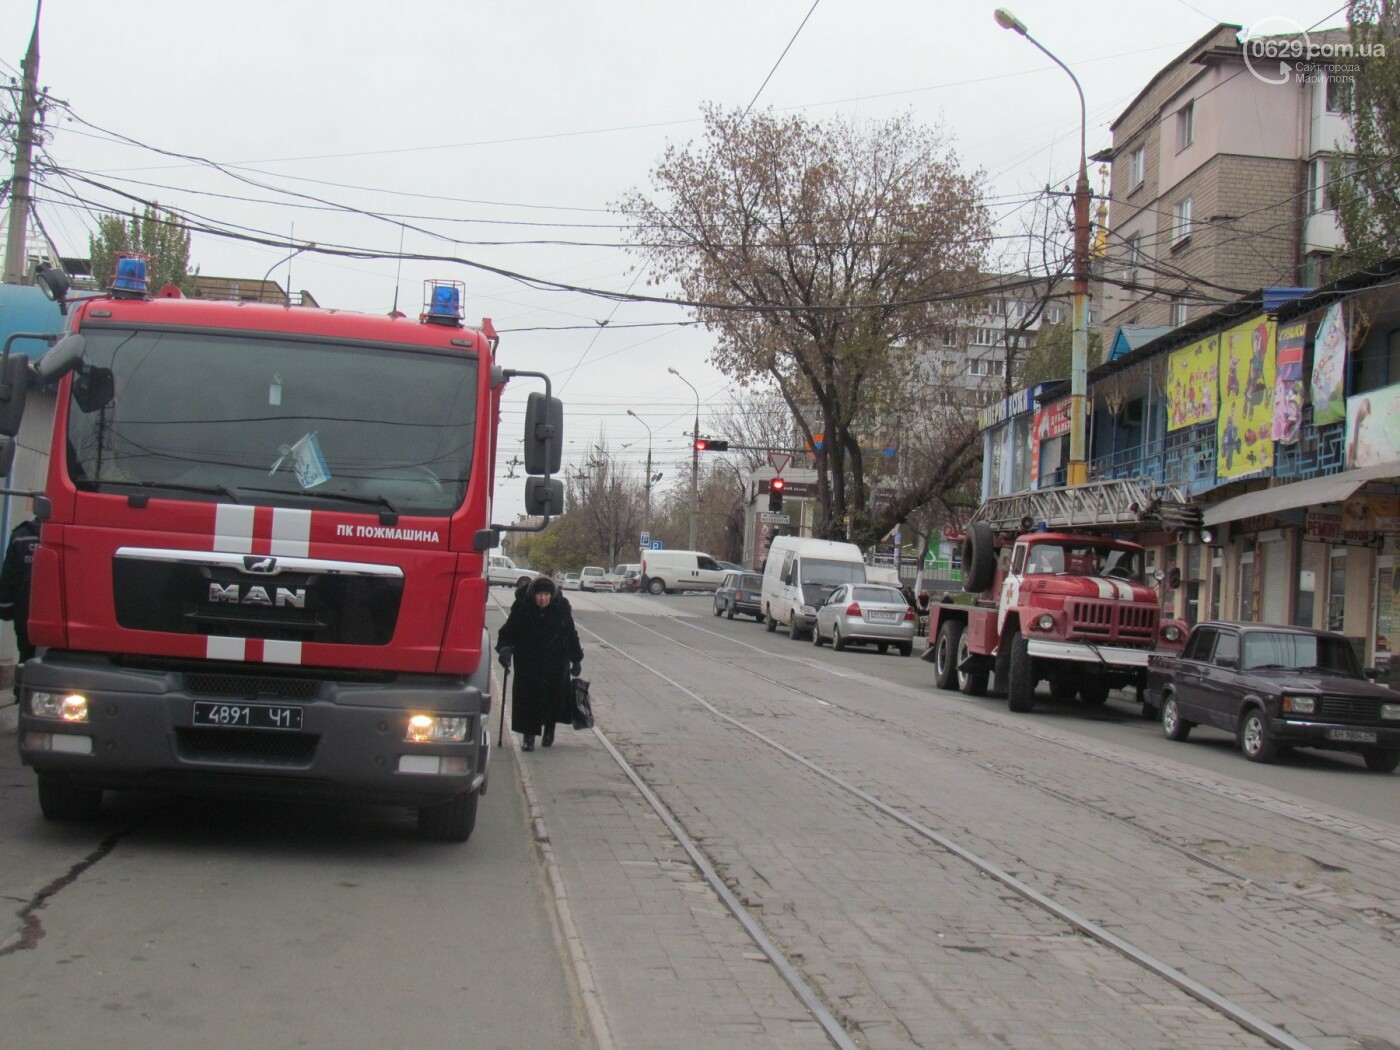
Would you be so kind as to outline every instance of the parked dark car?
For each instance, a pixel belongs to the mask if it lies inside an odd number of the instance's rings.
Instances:
[[[1283,748],[1298,746],[1358,752],[1372,771],[1393,772],[1400,763],[1400,693],[1369,681],[1349,641],[1338,634],[1283,626],[1210,622],[1196,626],[1179,656],[1155,652],[1148,661],[1147,704],[1160,708],[1163,731],[1170,740],[1185,740],[1195,725],[1213,726],[1234,734],[1245,757],[1256,762],[1271,762]]]
[[[731,620],[737,614],[753,615],[759,622],[764,619],[760,604],[763,580],[762,574],[744,571],[730,571],[724,577],[714,596],[714,616],[726,615]]]

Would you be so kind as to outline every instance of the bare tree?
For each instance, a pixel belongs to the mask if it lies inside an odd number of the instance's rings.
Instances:
[[[990,229],[980,173],[966,173],[939,132],[917,126],[907,116],[865,128],[843,121],[817,126],[801,116],[746,115],[710,107],[705,111],[706,141],[702,147],[670,147],[652,174],[659,201],[634,192],[618,205],[634,223],[634,245],[664,279],[675,280],[703,323],[718,336],[713,362],[741,383],[765,378],[774,384],[805,440],[817,449],[818,497],[828,534],[867,526],[867,486],[858,420],[880,417],[918,361],[918,337],[937,328],[983,269]]]

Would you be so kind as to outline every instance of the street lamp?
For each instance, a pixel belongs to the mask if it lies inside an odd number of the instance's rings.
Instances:
[[[1091,194],[1087,171],[1087,110],[1082,86],[1069,67],[1028,33],[1027,27],[1006,8],[997,8],[993,15],[998,25],[1021,35],[1069,75],[1079,96],[1081,115],[1081,143],[1079,171],[1073,198],[1074,234],[1072,299],[1073,307],[1072,338],[1070,454],[1067,475],[1068,485],[1082,485],[1088,481],[1085,453],[1085,400],[1087,384],[1089,253],[1090,231],[1089,217]]]
[[[692,435],[692,450],[691,503],[689,537],[689,546],[692,550],[696,549],[696,512],[698,504],[698,418],[700,401],[698,390],[673,367],[668,367],[667,371],[675,376],[692,389],[695,395],[696,403],[694,429]]]
[[[635,418],[648,430],[648,443],[644,492],[644,515],[642,529],[643,533],[649,533],[650,493],[653,484],[652,473],[652,432],[650,427],[633,409],[628,409],[626,413]]]

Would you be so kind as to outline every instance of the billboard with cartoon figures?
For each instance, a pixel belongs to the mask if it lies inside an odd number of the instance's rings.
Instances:
[[[1273,407],[1275,375],[1276,326],[1274,320],[1259,316],[1223,334],[1220,355],[1220,403],[1217,425],[1218,456],[1217,475],[1222,480],[1241,476],[1273,467]]]
[[[1173,431],[1215,419],[1217,415],[1220,338],[1218,335],[1170,353],[1168,361],[1168,430]]]
[[[1285,444],[1296,444],[1300,435],[1303,400],[1303,374],[1306,322],[1298,322],[1279,329],[1277,334],[1275,391],[1272,435],[1275,440]]]
[[[1348,414],[1344,390],[1347,349],[1347,338],[1343,303],[1335,303],[1327,310],[1315,337],[1313,367],[1311,383],[1312,423],[1317,427],[1342,421]]]

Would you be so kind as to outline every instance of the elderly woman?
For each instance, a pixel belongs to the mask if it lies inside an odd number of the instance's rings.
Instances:
[[[536,736],[543,734],[542,745],[548,747],[553,744],[556,722],[571,722],[571,677],[580,674],[583,653],[569,603],[548,577],[539,577],[530,584],[528,594],[514,603],[506,622],[498,634],[496,647],[501,665],[509,669],[513,658],[517,658],[515,682],[512,694],[511,730],[523,734],[523,751],[534,751]]]

